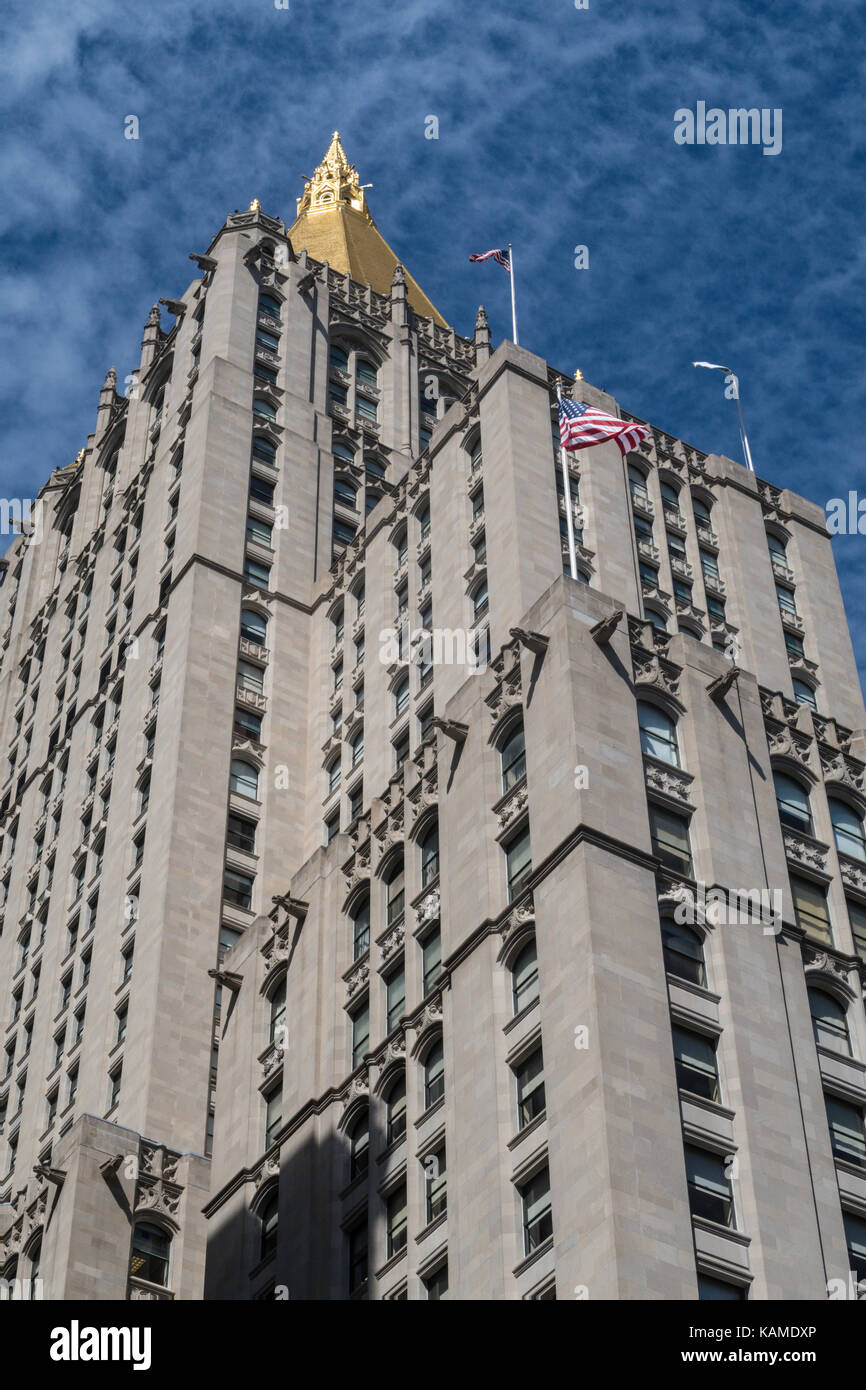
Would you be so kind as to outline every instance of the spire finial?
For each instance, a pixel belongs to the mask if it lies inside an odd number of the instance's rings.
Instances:
[[[251,201],[248,210],[250,212],[261,212],[261,205],[259,199],[255,197]]]
[[[305,177],[304,193],[298,202],[298,216],[305,212],[317,213],[330,211],[338,207],[345,207],[369,217],[364,190],[361,186],[356,168],[349,163],[341,141],[339,131],[335,130],[325,155],[311,177]]]
[[[574,377],[575,381],[583,381],[584,379],[583,375],[580,368],[576,368]]]
[[[476,331],[483,329],[487,329],[489,326],[488,319],[485,306],[481,305],[478,309],[475,324]]]

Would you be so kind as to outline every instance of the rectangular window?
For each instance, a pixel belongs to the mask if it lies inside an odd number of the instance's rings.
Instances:
[[[395,1027],[405,1011],[406,992],[405,987],[405,970],[402,963],[386,977],[387,1030],[389,1034]]]
[[[113,1108],[118,1102],[120,1097],[122,1073],[122,1068],[118,1067],[109,1075],[109,1110]]]
[[[231,812],[228,817],[227,836],[227,843],[246,852],[255,853],[256,822],[249,820]]]
[[[434,1274],[423,1280],[428,1300],[446,1300],[448,1293],[448,1268],[447,1263],[439,1267]]]
[[[552,1236],[552,1211],[550,1189],[549,1171],[546,1166],[520,1190],[522,1205],[524,1240],[524,1253],[528,1255]]]
[[[544,1111],[546,1104],[542,1049],[539,1047],[514,1068],[517,1090],[518,1129],[521,1130]]]
[[[234,904],[246,910],[251,910],[254,880],[250,877],[227,868],[224,870],[223,889],[223,900]]]
[[[399,771],[404,765],[408,759],[409,755],[409,735],[407,730],[395,740],[393,745],[394,753],[395,771]]]
[[[272,527],[265,522],[251,516],[247,518],[246,535],[246,540],[270,548],[272,540]]]
[[[689,1145],[685,1145],[685,1158],[691,1214],[729,1227],[733,1225],[733,1204],[730,1180],[727,1174],[725,1160],[723,1156]]]
[[[367,1001],[351,1015],[352,1039],[352,1065],[353,1069],[359,1065],[368,1050],[370,1034],[369,1005]]]
[[[368,1251],[367,1224],[363,1223],[351,1229],[348,1234],[349,1293],[354,1294],[363,1289],[367,1282],[368,1274]]]
[[[264,673],[263,669],[246,661],[240,660],[238,664],[237,677],[237,684],[242,689],[257,692],[262,692],[264,687]]]
[[[278,1085],[265,1094],[265,1129],[264,1144],[266,1149],[272,1145],[282,1125],[282,1084]]]
[[[270,581],[270,567],[246,556],[244,563],[244,578],[247,583],[258,588],[267,589]]]
[[[687,819],[650,803],[649,815],[652,845],[654,853],[664,865],[687,877],[691,877],[692,865]]]
[[[426,937],[422,945],[423,988],[425,997],[429,994],[438,981],[442,973],[441,940],[441,933],[438,928]]]
[[[716,1039],[674,1025],[673,1038],[676,1072],[678,1085],[682,1090],[715,1102],[719,1101],[719,1087],[716,1056]]]
[[[528,825],[505,847],[508,890],[508,898],[511,902],[521,892],[532,872],[532,863],[530,833]]]
[[[827,903],[826,889],[821,885],[791,874],[790,883],[797,924],[810,935],[832,944],[832,931]]]
[[[252,474],[250,481],[250,498],[254,499],[268,506],[272,506],[274,497],[275,485],[271,482]]]
[[[334,838],[338,835],[340,827],[340,821],[339,808],[324,821],[325,831],[325,841],[326,845],[331,843]]]
[[[386,1203],[386,1234],[387,1238],[386,1251],[388,1259],[405,1248],[407,1241],[407,1197],[405,1184],[401,1184],[397,1189],[388,1196]]]
[[[847,903],[849,917],[856,951],[862,963],[866,964],[866,906],[848,898]]]
[[[444,1214],[447,1209],[446,1150],[444,1145],[423,1160],[426,1178],[426,1219],[428,1224]]]
[[[234,731],[256,742],[260,742],[263,717],[237,706],[234,713]]]
[[[866,1167],[866,1130],[864,1130],[864,1113],[861,1108],[846,1101],[827,1096],[825,1100],[833,1154],[835,1158],[851,1163],[861,1168]]]

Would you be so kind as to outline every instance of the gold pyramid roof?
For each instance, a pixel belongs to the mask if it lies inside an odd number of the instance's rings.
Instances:
[[[398,258],[379,231],[367,206],[364,186],[360,185],[356,168],[349,163],[336,130],[323,160],[311,177],[305,181],[304,193],[298,201],[298,217],[288,233],[295,253],[304,250],[314,259],[327,262],[331,268],[383,294],[389,294]],[[411,275],[405,271],[407,298],[414,311],[421,316],[433,318],[440,326],[448,325]]]

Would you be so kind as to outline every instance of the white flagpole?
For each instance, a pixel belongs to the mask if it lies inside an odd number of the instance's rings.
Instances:
[[[573,520],[567,453],[562,443],[560,449],[567,528],[571,577],[576,580],[577,576],[576,555]],[[557,403],[561,402],[561,389],[557,387]]]
[[[518,345],[518,339],[516,309],[515,278],[514,273],[514,265],[513,248],[511,242],[508,245],[510,270],[511,292],[513,342]]]
[[[754,467],[745,428],[743,415],[740,403],[739,388],[739,379],[730,368],[720,364],[699,361],[692,363],[693,367],[697,367],[726,372],[726,384],[730,384],[733,389],[733,394],[737,408],[742,445],[747,468],[754,473]]]

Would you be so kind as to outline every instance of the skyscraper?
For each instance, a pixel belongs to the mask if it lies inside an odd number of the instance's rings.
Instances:
[[[0,1274],[20,1296],[37,1274],[49,1298],[821,1299],[866,1277],[866,836],[866,720],[823,514],[815,505],[656,429],[626,460],[611,442],[560,460],[555,407],[557,388],[622,416],[615,399],[507,341],[493,353],[483,309],[470,339],[455,334],[384,241],[336,133],[288,228],[254,203],[218,231],[165,332],[155,305],[126,394],[109,371],[86,448],[47,480],[26,536],[10,547],[0,615],[0,715],[9,762],[0,791],[5,1075],[0,1083]],[[569,573],[568,509],[576,537],[577,578]]]

